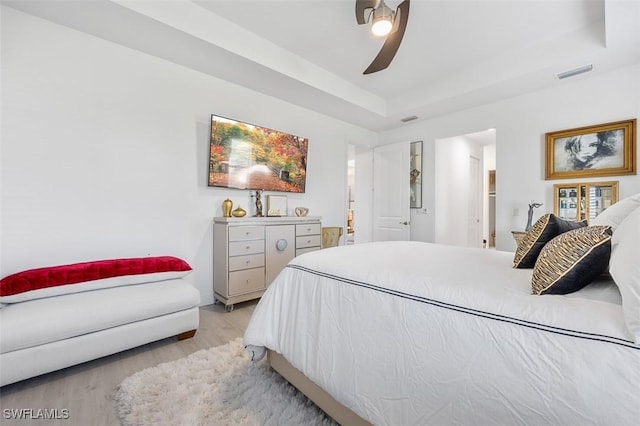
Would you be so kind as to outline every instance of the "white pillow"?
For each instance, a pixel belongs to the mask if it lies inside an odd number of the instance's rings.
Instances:
[[[620,224],[614,233],[612,239],[612,249],[609,267],[609,271],[619,289],[622,299],[622,307],[626,324],[636,343],[640,343],[640,206],[629,214]]]
[[[625,198],[610,206],[592,220],[588,225],[606,225],[610,226],[614,231],[626,217],[637,208],[640,207],[640,193],[633,195]]]
[[[7,296],[0,296],[0,303],[5,304],[17,303],[37,299],[81,292],[90,291],[122,286],[131,285],[182,278],[191,272],[191,269],[186,271],[174,271],[156,272],[144,274],[125,275],[89,281],[73,284],[62,285],[38,289]]]

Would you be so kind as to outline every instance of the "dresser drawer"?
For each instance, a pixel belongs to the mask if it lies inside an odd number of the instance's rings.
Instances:
[[[234,271],[244,269],[255,268],[265,266],[265,259],[264,254],[260,253],[261,254],[256,254],[240,256],[230,257],[229,260],[229,271]]]
[[[253,292],[265,289],[265,267],[260,267],[258,268],[247,269],[231,272],[229,274],[229,296],[234,295]]]
[[[241,256],[251,254],[264,253],[264,240],[239,241],[229,242],[229,257],[237,256]]]
[[[229,241],[244,241],[249,240],[264,239],[264,226],[232,226],[234,227],[229,227],[228,231]]]
[[[305,236],[300,236],[296,237],[296,249],[297,249],[320,246],[321,244],[321,239],[320,235],[309,235]]]
[[[302,254],[319,250],[321,248],[316,246],[316,247],[301,248],[296,250],[296,256],[300,256]]]
[[[301,236],[319,234],[321,233],[321,225],[319,224],[297,224],[296,227],[296,236]]]

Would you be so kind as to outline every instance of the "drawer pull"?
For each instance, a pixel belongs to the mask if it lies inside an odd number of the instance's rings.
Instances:
[[[251,248],[250,246],[246,246],[245,249],[248,250]]]
[[[248,236],[250,235],[250,232],[248,231],[244,234]]]
[[[251,262],[252,261],[248,260],[246,261],[246,265],[249,265]]]
[[[249,284],[250,282],[250,281],[248,278],[246,281],[246,284]]]
[[[287,240],[285,239],[279,239],[276,243],[276,249],[279,251],[283,251],[287,248],[288,244]]]
[[[311,243],[311,240],[307,240],[307,243]]]

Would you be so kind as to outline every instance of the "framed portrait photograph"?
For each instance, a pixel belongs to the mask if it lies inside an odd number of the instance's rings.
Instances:
[[[636,174],[636,119],[627,120],[546,133],[545,138],[545,180],[558,179]]]

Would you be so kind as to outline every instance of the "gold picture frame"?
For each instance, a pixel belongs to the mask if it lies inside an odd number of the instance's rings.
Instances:
[[[636,174],[636,139],[637,135],[636,126],[636,119],[627,120],[546,133],[545,138],[545,180],[558,179],[623,175]]]

